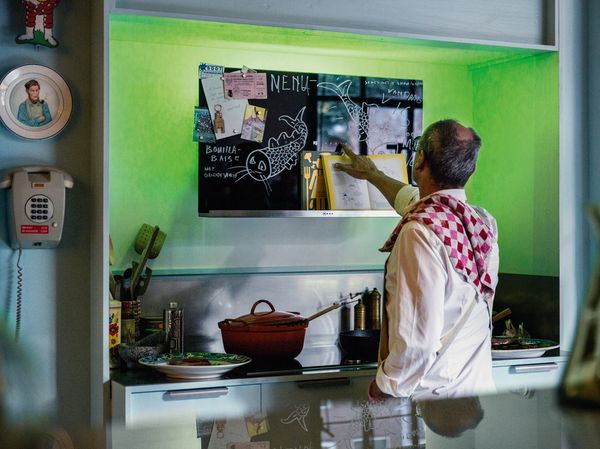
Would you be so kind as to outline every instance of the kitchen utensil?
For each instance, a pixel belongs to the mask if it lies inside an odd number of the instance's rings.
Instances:
[[[109,266],[110,266],[114,265],[114,261],[115,255],[114,247],[113,244],[112,239],[109,235]]]
[[[155,242],[160,231],[159,226],[154,226],[152,234],[150,239],[142,252],[140,260],[133,273],[131,280],[131,286],[130,286],[132,297],[136,298],[133,296],[138,284],[141,274],[144,270],[151,250],[154,246]]]
[[[109,269],[109,291],[112,298],[116,298],[116,294],[117,284],[114,276],[112,272]]]
[[[123,272],[122,279],[120,295],[120,300],[131,300],[131,279],[133,272],[132,268],[128,268]]]
[[[493,323],[508,316],[512,313],[512,310],[509,308],[507,308],[497,313],[492,316],[492,323]]]
[[[115,283],[115,291],[114,296],[113,294],[115,300],[120,300],[122,297],[122,290],[123,276],[121,275],[115,275],[113,276]]]
[[[116,290],[117,286],[116,281],[112,272],[111,268],[114,262],[114,249],[113,245],[112,240],[109,235],[109,289],[110,293],[112,296],[112,298],[116,298]]]
[[[359,329],[363,330],[366,329],[366,307],[361,298],[354,307],[354,325],[355,329]]]
[[[147,224],[143,224],[137,234],[134,244],[134,248],[137,253],[141,255],[146,247],[149,243],[156,228]],[[166,237],[166,233],[160,230],[149,250],[148,255],[148,259],[153,259],[158,256],[164,244]]]
[[[255,358],[267,357],[272,358],[294,358],[300,353],[303,347],[305,332],[309,322],[296,312],[286,312],[276,311],[272,304],[266,300],[259,300],[253,304],[250,314],[242,316],[236,319],[227,319],[217,324],[221,330],[224,347],[226,352],[243,354]],[[256,312],[257,306],[263,303],[268,304],[271,310],[264,312]]]
[[[351,301],[343,301],[337,302],[320,311],[306,318],[296,312],[276,311],[272,303],[266,300],[258,300],[253,304],[250,314],[244,315],[234,319],[227,319],[218,323],[222,336],[224,347],[227,352],[242,354],[255,358],[267,357],[272,358],[294,358],[302,351],[306,329],[310,321]],[[270,310],[257,313],[256,309],[259,304],[265,304],[269,306]]]
[[[339,337],[339,346],[341,347],[344,357],[355,360],[368,361],[377,361],[380,335],[380,329],[356,329],[354,330],[340,332]]]
[[[143,275],[141,275],[136,288],[134,292],[134,298],[138,298],[144,294],[150,282],[150,279],[152,275],[152,270],[150,267],[146,267]]]

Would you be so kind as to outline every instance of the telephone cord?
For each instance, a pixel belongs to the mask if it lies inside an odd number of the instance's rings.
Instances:
[[[23,270],[20,264],[21,257],[23,249],[19,248],[19,252],[16,267],[17,265],[17,279],[16,302],[16,315],[15,336],[16,341],[19,339],[21,320],[22,298],[23,276]]]

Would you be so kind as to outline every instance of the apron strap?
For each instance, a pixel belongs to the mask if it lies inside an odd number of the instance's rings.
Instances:
[[[455,338],[458,333],[465,324],[472,312],[475,306],[476,302],[476,296],[471,301],[466,311],[464,312],[459,320],[449,332],[440,339],[441,344],[441,348],[437,351],[436,356],[439,357],[446,352],[450,344]]]
[[[382,315],[381,322],[380,337],[378,355],[378,367],[382,365],[384,360],[386,359],[389,354],[388,328],[387,309],[387,293],[386,284],[387,266],[390,256],[388,256],[384,265],[383,292],[382,298],[381,317]]]
[[[388,322],[387,317],[387,304],[388,298],[386,286],[387,264],[388,264],[389,256],[385,263],[383,285],[382,317],[378,355],[378,366],[381,366],[389,354]],[[437,351],[436,356],[439,357],[446,351],[458,333],[465,324],[470,316],[476,304],[476,297],[474,297],[460,319],[450,331],[440,339],[441,344],[441,348]]]

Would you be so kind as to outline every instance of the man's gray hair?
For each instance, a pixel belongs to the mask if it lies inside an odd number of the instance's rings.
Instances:
[[[463,188],[475,169],[478,153],[481,146],[481,139],[472,128],[468,128],[471,135],[467,138],[459,138],[458,133],[460,124],[456,120],[446,119],[434,123],[427,127],[419,142],[425,155],[432,178],[440,188]]]

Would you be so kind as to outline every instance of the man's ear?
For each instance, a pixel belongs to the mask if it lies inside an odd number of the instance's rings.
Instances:
[[[417,156],[417,158],[414,162],[414,167],[420,170],[423,169],[425,162],[425,155],[423,151],[420,151]]]

